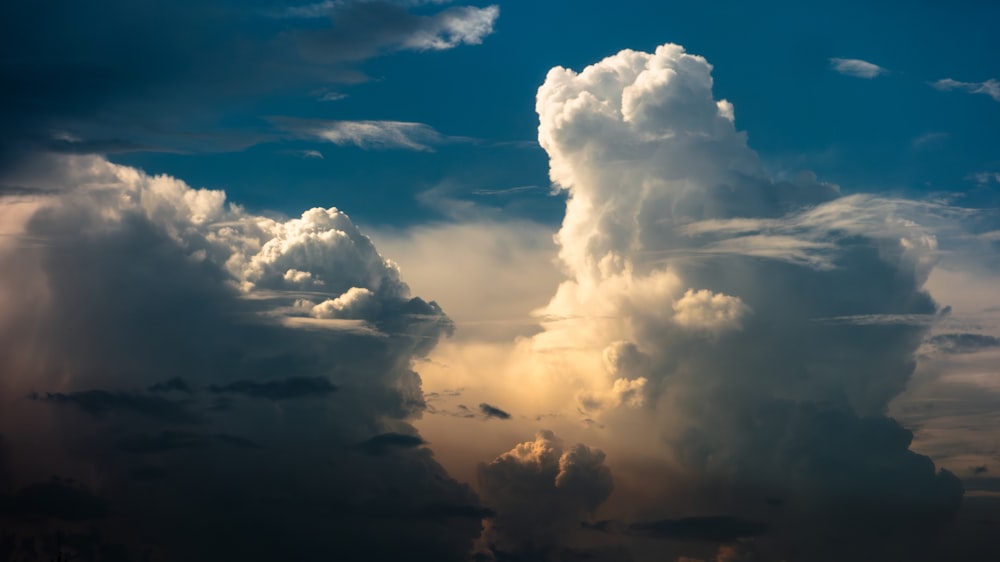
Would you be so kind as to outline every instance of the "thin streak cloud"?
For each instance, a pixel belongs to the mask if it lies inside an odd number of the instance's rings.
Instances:
[[[434,146],[450,142],[469,140],[462,137],[449,137],[442,134],[428,124],[414,122],[383,120],[331,121],[317,121],[282,119],[276,121],[277,125],[296,136],[308,139],[324,141],[340,146],[353,146],[366,150],[383,150],[398,149],[428,152],[434,152]]]
[[[945,78],[932,83],[931,86],[942,91],[960,91],[972,94],[981,94],[990,96],[995,101],[1000,102],[1000,81],[993,79],[989,79],[983,82],[965,82],[959,81],[949,78]]]

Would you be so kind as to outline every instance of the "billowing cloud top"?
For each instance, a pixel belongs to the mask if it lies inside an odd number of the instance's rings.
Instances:
[[[410,366],[452,328],[437,304],[412,297],[395,264],[382,257],[345,214],[334,208],[314,208],[290,220],[254,215],[226,202],[223,192],[194,189],[169,176],[153,176],[94,157],[50,157],[24,196],[2,198],[5,235],[0,241],[0,371],[0,423],[5,435],[0,478],[0,517],[28,533],[45,533],[30,521],[80,519],[101,530],[102,547],[151,552],[165,560],[392,559],[418,550],[430,560],[462,560],[479,532],[482,511],[472,491],[448,478],[409,423],[424,409],[420,380]]]
[[[886,211],[906,207],[888,200],[840,196],[838,189],[805,173],[791,182],[773,181],[734,124],[733,105],[713,97],[710,64],[669,43],[648,54],[626,50],[577,72],[555,67],[538,90],[539,140],[549,155],[552,181],[568,192],[567,212],[557,239],[568,278],[542,312],[546,330],[533,338],[534,349],[558,351],[569,345],[579,354],[576,376],[587,389],[577,395],[579,410],[605,418],[612,433],[637,419],[657,428],[669,445],[668,455],[715,492],[701,500],[731,515],[758,516],[758,505],[741,499],[756,494],[795,499],[794,511],[805,518],[830,517],[834,524],[864,534],[861,514],[877,507],[893,525],[908,526],[910,512],[922,519],[943,516],[956,507],[962,488],[950,473],[937,473],[929,460],[908,450],[912,434],[884,415],[889,401],[902,391],[914,367],[914,354],[938,308],[923,288],[937,241],[914,224]],[[910,320],[863,325],[829,320],[862,316]]]

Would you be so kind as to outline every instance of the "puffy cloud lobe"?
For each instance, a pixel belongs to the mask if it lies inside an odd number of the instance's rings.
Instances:
[[[710,64],[676,45],[663,45],[651,54],[626,50],[580,71],[553,68],[538,91],[539,141],[549,154],[551,180],[568,192],[567,212],[557,238],[568,277],[544,311],[545,331],[533,338],[537,349],[557,349],[568,341],[584,349],[604,350],[605,379],[581,377],[591,386],[576,397],[584,410],[607,413],[608,431],[615,432],[617,419],[658,425],[683,469],[722,492],[704,495],[705,504],[738,516],[755,513],[741,498],[750,490],[771,490],[797,499],[794,510],[805,521],[822,521],[866,539],[857,513],[876,505],[891,523],[912,532],[914,521],[938,521],[956,508],[962,489],[953,475],[937,472],[929,459],[909,451],[911,434],[883,416],[889,401],[905,388],[927,323],[834,324],[823,319],[859,316],[935,318],[938,307],[921,287],[934,264],[937,240],[910,216],[946,222],[932,206],[862,196],[840,197],[839,190],[806,173],[788,182],[772,180],[735,126],[732,105],[713,97]],[[610,415],[609,406],[629,403],[600,398],[614,392],[639,392],[651,407]],[[800,529],[776,538],[810,552],[821,552],[823,539]],[[628,381],[645,383],[642,389],[629,387]]]
[[[53,157],[46,177],[35,177],[40,196],[0,201],[0,208],[18,204],[26,218],[13,223],[14,235],[0,241],[0,424],[7,444],[0,468],[0,505],[56,474],[74,479],[109,508],[109,516],[89,520],[100,529],[102,540],[135,551],[150,550],[165,560],[319,560],[333,555],[344,560],[390,559],[418,552],[429,560],[463,560],[480,530],[483,513],[473,492],[448,477],[409,423],[424,410],[420,379],[410,366],[452,328],[437,305],[410,296],[396,269],[338,209],[314,209],[288,221],[256,216],[227,203],[222,192],[193,189],[173,177],[153,176],[94,157]],[[318,300],[356,324],[347,329],[340,319],[304,319],[295,302],[304,298]],[[80,494],[50,494],[53,513],[74,509]],[[0,515],[20,529],[32,528],[20,510]]]
[[[489,463],[481,463],[478,468],[478,483],[483,499],[497,514],[482,536],[491,551],[503,553],[545,553],[556,547],[567,532],[580,525],[580,521],[594,512],[610,495],[613,486],[610,470],[604,465],[605,453],[580,444],[567,448],[550,431],[541,431],[532,442],[521,443]]]
[[[739,327],[742,316],[749,313],[748,307],[741,302],[739,298],[721,294],[716,294],[706,290],[689,290],[672,305],[675,313],[674,319],[680,325],[696,329],[730,329]]]

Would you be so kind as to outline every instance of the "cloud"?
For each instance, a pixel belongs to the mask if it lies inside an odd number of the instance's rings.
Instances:
[[[673,304],[675,322],[686,327],[709,329],[730,329],[739,328],[741,318],[745,315],[750,313],[750,309],[738,298],[721,294],[715,294],[707,290],[688,290],[682,297]]]
[[[386,2],[341,2],[329,6],[328,12],[334,26],[329,29],[303,29],[295,32],[294,37],[299,50],[307,59],[328,64],[370,58],[381,54],[402,51],[446,50],[461,45],[476,45],[493,32],[493,26],[499,15],[499,6],[493,5],[481,8],[472,6],[455,6],[430,15],[417,15],[398,3]]]
[[[656,538],[705,541],[712,543],[730,543],[742,538],[759,536],[767,533],[767,526],[757,522],[726,516],[707,516],[634,523],[627,527],[630,532]]]
[[[303,158],[308,159],[325,159],[322,153],[316,150],[303,150],[296,153],[298,155]]]
[[[322,100],[340,99],[340,95],[328,90],[333,84],[355,83],[369,79],[356,66],[365,60],[403,51],[436,51],[478,44],[491,34],[499,14],[498,6],[417,7],[433,3],[344,1],[324,4],[312,10],[325,13],[326,20],[275,18],[254,6],[232,0],[186,1],[144,6],[140,13],[122,3],[104,6],[98,15],[70,0],[57,0],[47,6],[0,7],[0,20],[19,22],[4,32],[0,51],[11,54],[2,65],[7,86],[0,94],[0,118],[5,124],[0,143],[0,170],[13,166],[28,153],[40,151],[86,154],[149,150],[179,152],[231,151],[282,138],[277,132],[262,124],[223,125],[235,102],[242,107],[269,96],[322,91]]]
[[[32,484],[21,489],[7,502],[7,515],[41,517],[64,521],[92,521],[109,517],[113,512],[107,504],[82,485],[73,481],[52,480],[48,482]]]
[[[587,411],[619,439],[631,427],[655,427],[681,472],[709,491],[688,504],[755,520],[764,500],[748,501],[746,497],[795,497],[795,532],[784,529],[768,540],[800,552],[825,552],[823,529],[839,529],[853,537],[849,551],[873,553],[883,546],[877,533],[910,529],[914,521],[943,521],[957,508],[962,492],[958,479],[909,449],[912,434],[884,415],[889,402],[905,388],[929,323],[943,313],[922,287],[936,260],[939,241],[966,211],[905,201],[841,195],[837,188],[805,175],[792,182],[773,181],[734,124],[732,105],[713,96],[710,64],[676,45],[663,45],[652,54],[626,50],[578,71],[554,67],[538,91],[539,142],[549,155],[551,181],[569,193],[565,218],[556,239],[567,276],[543,312],[545,331],[533,337],[534,350],[572,348],[578,356],[573,386],[588,389],[580,396],[603,395],[641,375],[641,408],[625,401],[604,400]],[[882,512],[881,527],[860,513]]]
[[[939,146],[951,137],[950,133],[940,132],[929,132],[912,139],[912,146],[917,149],[921,149]]]
[[[156,393],[161,392],[180,392],[190,395],[194,393],[193,389],[190,386],[185,380],[179,377],[173,377],[171,379],[151,385],[148,389],[151,392]]]
[[[987,185],[991,183],[996,183],[1000,184],[1000,172],[978,172],[969,175],[966,179],[970,179],[981,185]]]
[[[0,239],[0,421],[5,433],[0,453],[0,495],[38,498],[37,487],[52,474],[78,481],[111,512],[93,527],[106,543],[169,560],[321,560],[333,555],[344,560],[400,559],[463,560],[480,532],[482,507],[472,490],[447,476],[410,423],[425,410],[420,378],[413,368],[453,326],[436,304],[412,296],[399,271],[345,215],[335,208],[314,208],[295,218],[258,216],[228,202],[223,192],[193,189],[174,177],[153,176],[91,156],[52,156],[24,177],[38,196],[0,198],[4,227],[17,236]],[[306,329],[286,321],[302,318],[301,300],[318,304],[364,291],[371,306],[352,310],[353,321],[369,326],[368,331]],[[33,507],[0,514],[0,525],[28,539],[49,540],[64,512]]]
[[[928,339],[928,343],[941,352],[949,354],[957,354],[972,353],[983,350],[1000,347],[1000,338],[991,335],[970,333],[947,333],[936,335]]]
[[[42,395],[32,394],[34,399],[60,405],[72,405],[91,415],[98,417],[115,414],[122,414],[145,417],[183,423],[198,423],[198,417],[191,413],[183,402],[178,402],[154,396],[101,390],[86,390],[77,392],[61,393],[46,393]]]
[[[488,550],[497,553],[544,553],[559,546],[565,533],[579,526],[580,519],[594,512],[609,496],[613,487],[610,471],[604,464],[604,453],[581,444],[568,448],[551,432],[541,431],[533,441],[522,443],[488,463],[479,464],[477,471],[479,488],[484,500],[497,513],[481,539]]]
[[[212,393],[227,393],[242,394],[249,397],[273,400],[284,400],[311,397],[324,397],[336,391],[337,387],[324,377],[293,377],[284,379],[261,382],[245,380],[235,381],[221,386],[213,385],[208,388]]]
[[[844,75],[867,79],[871,79],[879,76],[888,73],[888,70],[875,64],[859,59],[831,58],[829,60],[831,65],[834,70]]]
[[[367,150],[401,149],[432,152],[433,146],[454,140],[450,137],[446,137],[428,125],[420,123],[393,121],[347,121],[307,122],[287,120],[280,124],[302,137],[329,142],[339,146],[354,146]]]
[[[931,86],[938,90],[947,91],[952,91],[957,90],[972,94],[981,94],[988,95],[996,101],[1000,101],[1000,82],[995,79],[990,79],[983,82],[962,82],[949,78],[945,78],[932,83]]]
[[[259,446],[248,440],[224,434],[208,435],[187,431],[170,430],[155,434],[144,434],[134,435],[117,442],[116,447],[124,452],[141,455],[169,451],[179,449],[194,449],[212,446],[218,444],[224,444],[242,447],[255,448]]]
[[[503,420],[510,419],[511,415],[507,412],[501,409],[486,403],[482,403],[478,406],[481,412],[486,418],[495,418]]]
[[[427,444],[419,436],[406,434],[390,433],[375,436],[365,441],[358,445],[359,449],[370,455],[382,455],[394,449],[408,449],[417,447]]]
[[[523,186],[519,186],[503,189],[481,189],[473,190],[471,194],[482,196],[505,196],[525,192],[543,190],[542,186],[528,185]]]

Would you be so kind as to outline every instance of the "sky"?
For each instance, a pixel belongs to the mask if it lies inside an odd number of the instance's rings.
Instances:
[[[1000,555],[1000,292],[1000,126],[999,6],[989,2],[616,2],[409,0],[76,2],[0,6],[0,440],[0,560],[163,561],[375,560],[708,562],[989,560]]]

